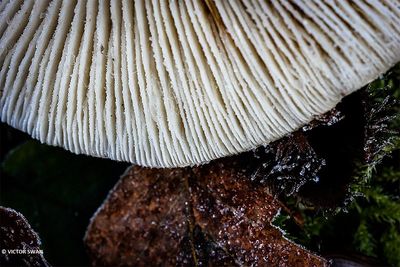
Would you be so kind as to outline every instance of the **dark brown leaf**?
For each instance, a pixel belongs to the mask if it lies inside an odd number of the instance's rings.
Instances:
[[[39,237],[29,224],[22,214],[12,209],[3,207],[0,206],[0,247],[1,251],[0,258],[0,265],[3,266],[50,266],[45,259],[40,248],[41,243]]]
[[[336,108],[334,108],[329,111],[325,113],[314,118],[314,120],[309,123],[302,128],[303,131],[309,131],[317,127],[326,126],[330,126],[335,124],[344,119],[344,116],[341,111]]]
[[[256,170],[251,177],[252,180],[267,186],[276,194],[284,193],[287,196],[297,193],[303,185],[311,181],[319,182],[319,171],[326,165],[325,160],[317,155],[312,147],[309,143],[304,133],[299,130],[263,148],[259,148],[256,153],[258,153],[261,162],[256,167],[252,168]]]
[[[94,265],[172,266],[239,266],[243,265],[258,266],[327,266],[326,261],[282,237],[282,233],[270,224],[282,207],[281,203],[268,192],[265,186],[252,182],[242,156],[218,160],[200,167],[180,169],[148,169],[135,166],[130,168],[118,183],[105,202],[93,218],[85,237],[85,242]]]

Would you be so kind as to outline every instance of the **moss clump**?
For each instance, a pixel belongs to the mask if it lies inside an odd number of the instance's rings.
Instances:
[[[286,197],[283,201],[287,204],[290,214],[284,212],[275,220],[275,224],[284,230],[291,239],[323,254],[342,253],[350,255],[359,254],[375,258],[381,263],[400,267],[400,112],[400,65],[396,65],[393,69],[370,84],[361,92],[364,106],[362,146],[361,153],[353,157],[351,164],[353,168],[349,177],[349,182],[346,186],[346,195],[341,205],[325,207],[304,197],[301,191],[296,196]],[[319,185],[312,185],[312,191],[316,192]]]

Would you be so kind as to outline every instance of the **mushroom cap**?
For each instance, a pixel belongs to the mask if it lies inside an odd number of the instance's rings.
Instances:
[[[114,159],[154,167],[173,167],[199,164],[221,157],[249,150],[273,141],[299,128],[334,107],[343,97],[360,88],[400,61],[400,4],[399,0],[309,1],[206,0],[168,1],[44,1],[23,1],[12,0],[0,2],[0,120],[28,133],[44,143],[63,147],[73,152]]]

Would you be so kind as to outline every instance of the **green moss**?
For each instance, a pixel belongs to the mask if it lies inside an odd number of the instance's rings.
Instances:
[[[354,242],[353,242],[355,246],[359,251],[368,256],[376,256],[375,249],[376,251],[376,241],[374,237],[371,233],[371,231],[370,227],[366,221],[361,221],[355,233],[354,234]]]
[[[288,214],[281,214],[279,219],[274,222],[286,232],[289,238],[310,248],[325,253],[338,252],[352,254],[357,253],[376,258],[382,263],[400,267],[400,116],[400,64],[369,85],[365,89],[365,132],[363,154],[354,159],[354,168],[351,182],[348,186],[347,199],[340,208],[327,210],[306,204],[297,196],[283,200],[293,213],[299,214],[303,222],[295,224]]]

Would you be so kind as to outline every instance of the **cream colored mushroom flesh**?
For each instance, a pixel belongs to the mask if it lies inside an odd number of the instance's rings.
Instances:
[[[144,1],[87,1],[3,0],[0,4],[0,111],[1,121],[28,133],[42,142],[62,147],[75,153],[109,158],[152,167],[175,167],[200,164],[218,158],[250,150],[273,141],[303,126],[319,115],[333,108],[345,96],[360,88],[400,61],[400,0],[308,1],[207,0]]]

